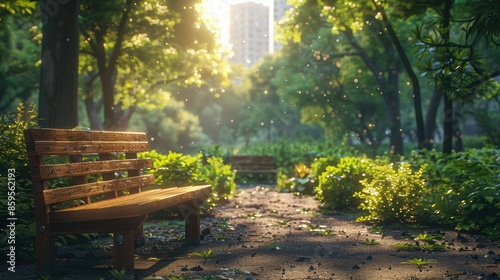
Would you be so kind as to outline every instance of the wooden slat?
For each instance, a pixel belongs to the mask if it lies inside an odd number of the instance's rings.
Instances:
[[[245,156],[239,155],[238,155],[231,156],[231,159],[236,160],[242,160],[249,161],[247,160],[253,161],[258,160],[256,161],[267,160],[274,161],[274,157],[272,156],[251,156],[253,155]]]
[[[260,174],[273,173],[277,173],[277,170],[266,169],[266,170],[247,169],[237,169],[236,172],[238,174],[242,173],[251,174]]]
[[[232,166],[236,168],[250,168],[248,169],[257,168],[263,169],[270,168],[274,168],[275,166],[274,164],[266,163],[233,163]]]
[[[141,187],[153,184],[155,179],[153,174],[143,175],[134,177],[118,179],[111,181],[103,181],[81,185],[77,185],[55,189],[47,190],[43,191],[44,202],[49,205],[57,203],[101,194],[118,190],[136,187]]]
[[[86,141],[91,141],[97,139],[101,141],[147,141],[146,134],[142,132],[126,132],[104,131],[71,130],[63,129],[37,128],[33,128],[26,131],[29,136],[26,142],[41,141]]]
[[[51,224],[50,233],[51,235],[74,234],[90,233],[101,232],[111,232],[117,230],[129,228],[139,227],[144,222],[147,217],[147,215],[143,216],[129,217],[124,218],[112,219],[95,221],[89,220],[91,221],[68,222],[66,223],[55,223]]]
[[[91,154],[103,153],[136,152],[143,152],[148,151],[148,141],[139,142],[121,141],[122,142],[112,141],[80,141],[76,142],[66,141],[35,141],[32,153],[40,156],[59,155]]]
[[[269,173],[276,172],[275,167],[274,157],[270,156],[233,156],[231,159],[231,165],[233,169],[235,169],[241,173],[262,173],[260,172]]]
[[[210,185],[205,185],[201,186],[196,186],[180,187],[173,190],[167,189],[146,191],[141,193],[108,200],[61,210],[50,213],[50,217],[51,223],[58,223],[73,222],[93,220],[100,220],[131,217],[143,215],[191,201],[197,201],[202,202],[210,195]]]
[[[121,160],[103,161],[87,162],[64,164],[57,164],[40,166],[40,177],[44,180],[56,178],[78,176],[96,174],[100,173],[120,171],[137,169],[141,169],[147,167],[151,167],[151,159],[130,159],[128,160]]]

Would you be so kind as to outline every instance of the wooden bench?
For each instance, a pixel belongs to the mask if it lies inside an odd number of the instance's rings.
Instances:
[[[240,155],[233,155],[230,160],[232,168],[236,173],[236,181],[241,181],[241,177],[243,177],[238,175],[248,174],[253,176],[264,177],[269,180],[269,182],[276,185],[277,176],[277,172],[275,164],[275,160],[273,156],[262,156]]]
[[[189,186],[161,189],[149,187],[156,181],[153,174],[144,174],[143,169],[151,166],[151,159],[137,158],[137,153],[148,151],[148,144],[145,133],[114,132],[106,131],[89,131],[58,129],[37,129],[25,130],[25,138],[29,159],[33,188],[36,225],[36,260],[38,272],[50,272],[54,270],[55,249],[54,236],[59,235],[104,232],[113,232],[114,268],[132,271],[134,267],[134,238],[142,236],[142,225],[150,213],[167,208],[179,207],[185,220],[186,242],[196,244],[200,241],[200,216],[199,207],[210,196],[211,185]]]

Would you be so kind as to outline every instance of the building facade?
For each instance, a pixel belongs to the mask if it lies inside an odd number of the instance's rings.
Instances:
[[[230,5],[230,42],[234,53],[233,62],[249,67],[263,57],[266,53],[270,52],[270,43],[269,6],[251,2],[244,2]]]

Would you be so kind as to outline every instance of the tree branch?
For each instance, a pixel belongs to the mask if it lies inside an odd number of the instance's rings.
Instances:
[[[384,76],[379,74],[383,72],[369,56],[363,48],[357,41],[354,37],[352,29],[346,26],[345,25],[345,29],[343,32],[344,34],[347,38],[349,42],[356,50],[358,54],[372,72],[380,84],[385,84]]]
[[[117,29],[117,36],[112,53],[111,52],[110,58],[108,64],[108,69],[112,69],[116,66],[117,60],[122,50],[121,48],[124,40],[125,32],[126,25],[129,18],[130,13],[132,4],[134,2],[131,0],[127,0],[125,9]]]
[[[500,76],[500,70],[498,70],[488,75],[484,76],[477,80],[471,83],[466,86],[467,89],[471,89],[487,81],[492,78],[497,77],[495,76]]]

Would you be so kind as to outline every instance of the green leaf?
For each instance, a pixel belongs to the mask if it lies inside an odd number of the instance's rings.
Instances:
[[[496,221],[496,217],[492,216],[486,216],[485,219],[488,223],[492,224]]]

